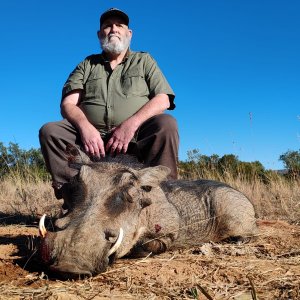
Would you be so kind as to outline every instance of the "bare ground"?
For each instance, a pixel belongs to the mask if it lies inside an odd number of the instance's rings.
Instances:
[[[3,215],[1,220],[7,224],[0,226],[0,299],[152,299],[236,299],[240,300],[253,299],[300,299],[300,226],[291,225],[283,221],[259,221],[260,232],[256,239],[246,244],[210,243],[187,249],[173,250],[157,256],[143,259],[119,259],[111,266],[107,272],[92,278],[73,281],[61,281],[54,279],[40,263],[37,256],[33,252],[35,237],[38,233],[37,224],[34,220],[28,225],[18,225],[23,222],[18,218],[14,220],[13,216]]]

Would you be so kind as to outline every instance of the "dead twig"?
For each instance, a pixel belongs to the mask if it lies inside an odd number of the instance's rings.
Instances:
[[[250,283],[251,287],[251,292],[252,298],[253,300],[257,300],[256,292],[253,282],[248,274],[247,277]]]
[[[213,299],[203,287],[198,284],[197,285],[197,286],[202,293],[207,299],[212,300],[213,300]]]

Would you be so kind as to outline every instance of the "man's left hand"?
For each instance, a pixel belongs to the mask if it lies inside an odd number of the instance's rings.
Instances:
[[[137,126],[135,126],[134,122],[129,119],[122,123],[118,126],[113,128],[111,131],[111,136],[107,143],[105,148],[106,152],[110,152],[111,155],[115,154],[124,153],[124,154],[127,152],[128,146],[134,135],[137,129]]]

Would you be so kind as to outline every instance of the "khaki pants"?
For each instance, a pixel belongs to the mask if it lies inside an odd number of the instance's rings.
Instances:
[[[170,168],[171,172],[169,176],[170,179],[177,179],[177,170],[178,150],[179,140],[177,124],[176,120],[171,116],[167,114],[161,114],[151,118],[142,124],[139,129],[136,138],[136,142],[129,145],[127,153],[132,154],[137,156],[138,160],[148,166],[164,165]],[[65,183],[69,182],[70,178],[76,175],[78,171],[69,167],[65,152],[67,144],[76,145],[81,148],[82,146],[79,133],[73,125],[65,119],[57,122],[51,122],[44,125],[40,130],[39,135],[41,148],[47,168],[51,175],[54,183]]]

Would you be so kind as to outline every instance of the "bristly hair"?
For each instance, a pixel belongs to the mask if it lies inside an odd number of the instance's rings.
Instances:
[[[126,154],[121,154],[113,156],[107,155],[103,158],[94,157],[90,157],[81,150],[75,146],[67,143],[65,152],[69,167],[75,169],[79,170],[83,165],[87,165],[92,167],[97,165],[97,163],[117,163],[137,169],[145,168],[146,166],[139,162],[137,157],[132,155]]]

